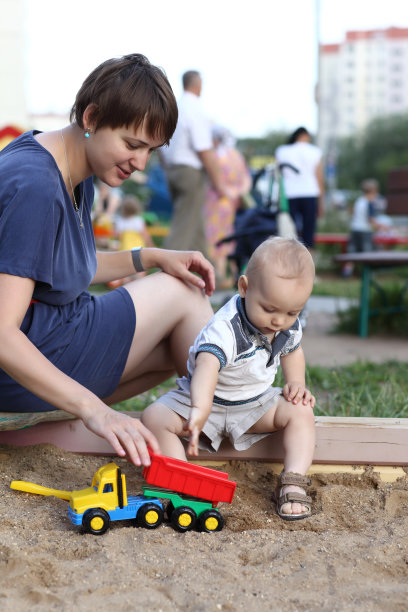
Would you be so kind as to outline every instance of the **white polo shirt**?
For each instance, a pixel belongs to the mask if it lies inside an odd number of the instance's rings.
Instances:
[[[213,145],[210,122],[203,110],[199,97],[190,92],[184,92],[178,104],[179,117],[176,129],[168,148],[164,148],[163,153],[167,165],[185,165],[200,169],[202,168],[202,164],[197,152],[200,152],[212,149]]]
[[[241,299],[239,295],[234,295],[212,318],[199,334],[189,352],[187,367],[191,377],[193,373],[197,354],[201,352],[209,352],[215,355],[220,361],[220,367],[217,385],[215,391],[215,397],[230,402],[239,402],[257,397],[266,391],[273,383],[279,366],[281,357],[290,353],[299,347],[302,335],[302,329],[298,319],[290,329],[281,332],[277,332],[272,343],[250,323],[245,314],[245,300]]]

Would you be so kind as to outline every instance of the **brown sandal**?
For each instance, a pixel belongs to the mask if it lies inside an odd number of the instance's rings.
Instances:
[[[276,509],[277,513],[282,519],[291,521],[296,520],[300,520],[311,516],[311,507],[312,499],[308,495],[295,492],[290,492],[280,495],[280,492],[282,488],[288,485],[298,486],[302,487],[311,485],[311,480],[306,476],[297,473],[289,472],[282,472],[278,478],[278,482],[275,493],[273,496],[273,500],[276,504]],[[283,505],[288,503],[299,503],[307,507],[308,511],[298,514],[289,514],[281,512]]]

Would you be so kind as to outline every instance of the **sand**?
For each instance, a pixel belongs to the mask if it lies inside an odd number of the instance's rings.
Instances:
[[[311,490],[314,499],[313,516],[305,521],[287,522],[278,518],[270,499],[276,478],[268,465],[234,461],[222,466],[238,484],[233,503],[219,506],[227,523],[221,532],[210,534],[195,532],[179,533],[166,523],[154,531],[134,526],[129,522],[115,522],[103,536],[84,535],[67,517],[68,502],[54,497],[39,496],[8,489],[11,480],[26,480],[64,490],[77,490],[90,485],[94,470],[108,462],[107,458],[74,455],[47,444],[23,449],[0,446],[1,473],[0,524],[0,609],[4,611],[35,610],[114,610],[191,611],[328,610],[407,611],[408,602],[408,478],[404,477],[393,483],[384,483],[369,467],[363,475],[314,475]],[[133,468],[125,460],[117,459],[127,477],[128,493],[138,493],[143,482],[140,468]]]
[[[386,608],[387,612],[408,611],[408,475],[392,483],[385,483],[368,467],[363,475],[314,475],[311,493],[314,500],[312,518],[289,523],[278,518],[270,498],[277,478],[267,464],[239,461],[221,466],[238,485],[232,504],[222,504],[220,508],[227,523],[222,532],[211,534],[192,532],[181,534],[165,523],[156,530],[136,528],[128,522],[116,523],[102,536],[83,534],[67,517],[68,502],[54,497],[45,497],[9,490],[11,480],[26,480],[54,488],[76,491],[89,486],[94,472],[110,459],[71,454],[48,444],[22,449],[0,445],[0,610],[16,612],[23,610],[92,610],[121,612],[132,610],[204,612],[231,611],[377,611]],[[306,356],[315,363],[328,365],[333,355],[333,364],[348,363],[354,359],[371,360],[373,355],[406,360],[406,346],[375,338],[365,342],[351,338],[350,342],[328,336],[328,318],[318,314],[310,322],[304,341]],[[141,469],[132,467],[125,460],[117,459],[127,478],[129,494],[139,493],[143,482]]]

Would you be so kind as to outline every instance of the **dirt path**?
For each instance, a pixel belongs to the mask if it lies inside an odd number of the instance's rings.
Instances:
[[[331,366],[348,364],[358,360],[379,363],[391,360],[404,361],[408,362],[408,339],[388,336],[370,336],[366,338],[361,338],[356,335],[335,335],[331,333],[335,323],[336,315],[325,312],[313,311],[309,314],[302,342],[308,364],[313,365]]]

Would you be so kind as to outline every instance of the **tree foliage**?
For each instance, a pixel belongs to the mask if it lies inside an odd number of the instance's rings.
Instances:
[[[388,172],[392,169],[400,167],[408,167],[408,114],[404,114],[375,119],[370,123],[362,134],[342,139],[338,145],[338,158],[337,162],[338,182],[338,187],[342,189],[357,189],[363,179],[371,177],[379,180],[382,192],[386,192],[387,186]]]
[[[237,144],[239,149],[248,161],[255,156],[273,156],[277,147],[286,142],[289,135],[288,133],[279,131],[280,132],[272,132],[261,138],[248,138],[240,139]]]

